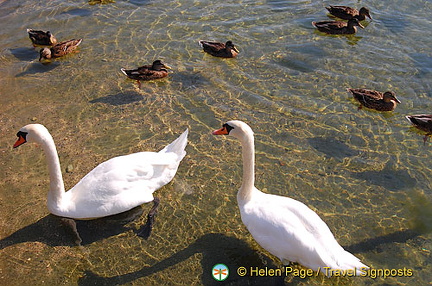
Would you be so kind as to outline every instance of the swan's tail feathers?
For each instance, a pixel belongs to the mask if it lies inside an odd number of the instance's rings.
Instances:
[[[164,153],[173,152],[179,155],[180,159],[181,160],[186,154],[185,148],[187,144],[188,129],[186,129],[183,134],[182,134],[175,140],[160,151],[158,152],[160,153]]]
[[[356,276],[365,276],[369,267],[361,262],[357,257],[350,253],[346,251],[345,252],[343,258],[338,261],[338,266],[332,268],[343,270],[354,270]]]
[[[363,276],[367,275],[367,271],[371,268],[370,267],[360,262],[358,263],[362,266],[358,267],[356,267],[356,276]]]

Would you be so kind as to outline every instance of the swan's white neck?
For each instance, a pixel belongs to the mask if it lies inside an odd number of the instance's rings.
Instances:
[[[61,171],[60,163],[58,155],[54,141],[50,134],[43,136],[39,142],[44,150],[47,162],[50,180],[50,185],[48,195],[48,205],[52,204],[58,205],[62,199],[65,192],[64,184]]]
[[[242,184],[239,190],[238,195],[238,199],[241,199],[243,201],[248,201],[251,197],[254,186],[255,175],[254,170],[255,163],[254,144],[254,138],[253,134],[245,133],[240,139],[242,147],[243,171],[243,175]]]

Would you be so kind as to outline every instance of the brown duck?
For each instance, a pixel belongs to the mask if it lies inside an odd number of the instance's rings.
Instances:
[[[41,59],[47,60],[64,56],[76,50],[78,46],[82,41],[82,39],[74,39],[66,41],[65,41],[55,45],[50,48],[47,47],[40,50],[40,56],[39,61],[43,60]]]
[[[332,6],[330,5],[329,7],[325,7],[329,12],[332,15],[338,18],[346,20],[351,20],[349,19],[355,18],[360,21],[362,21],[366,19],[367,16],[370,19],[372,19],[370,15],[370,11],[367,7],[363,7],[359,10],[346,6]]]
[[[364,28],[359,22],[356,18],[348,20],[348,22],[342,21],[328,21],[312,22],[312,25],[316,27],[319,31],[329,34],[355,34],[357,30],[355,26],[359,26],[360,28]]]
[[[153,65],[146,65],[139,67],[136,69],[127,70],[123,68],[121,68],[121,70],[125,75],[131,79],[137,80],[138,82],[139,88],[140,86],[140,81],[142,80],[146,81],[151,80],[160,79],[165,77],[169,75],[167,69],[171,69],[172,68],[165,64],[160,60],[156,60],[151,64]]]
[[[356,100],[360,102],[359,110],[364,106],[368,108],[377,110],[378,111],[393,111],[398,103],[401,103],[396,97],[394,92],[388,91],[384,92],[384,93],[377,91],[365,89],[356,89],[348,88],[347,91],[351,93]]]
[[[27,29],[27,31],[31,40],[33,44],[33,45],[46,46],[51,46],[56,44],[57,43],[57,39],[52,35],[50,31],[43,31],[39,30]]]
[[[232,42],[233,41],[227,41],[224,45],[224,43],[217,42],[203,41],[202,40],[198,42],[203,49],[205,53],[206,52],[216,57],[231,58],[232,58],[236,57],[239,53],[239,51]]]
[[[413,124],[413,126],[422,131],[426,132],[426,134],[423,139],[425,144],[427,140],[428,136],[432,135],[432,115],[424,114],[421,114],[417,115],[410,115],[405,117]]]

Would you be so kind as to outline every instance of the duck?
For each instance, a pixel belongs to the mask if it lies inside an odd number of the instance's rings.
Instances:
[[[82,41],[82,39],[73,39],[66,41],[62,42],[55,45],[50,48],[46,47],[40,50],[40,56],[39,61],[45,60],[49,60],[54,58],[58,58],[75,51]]]
[[[406,116],[406,119],[416,128],[422,131],[426,132],[426,134],[423,139],[425,145],[428,138],[428,136],[432,136],[432,115],[430,114],[419,114],[417,115],[410,115]]]
[[[74,186],[70,190],[65,191],[59,158],[53,138],[46,127],[41,124],[28,124],[20,129],[17,134],[18,139],[12,147],[16,148],[27,142],[37,144],[41,146],[46,156],[50,180],[47,198],[47,206],[50,213],[62,218],[74,220],[90,220],[122,213],[149,202],[153,202],[154,205],[148,218],[153,220],[159,204],[159,199],[152,196],[154,192],[171,181],[175,175],[180,163],[186,154],[185,148],[187,144],[188,128],[178,138],[158,152],[139,152],[112,158],[98,165],[86,175]],[[137,235],[147,234],[147,239],[153,223],[146,222],[146,229],[140,229]],[[79,233],[75,233],[80,240]],[[72,229],[76,231],[76,225]]]
[[[215,42],[200,40],[199,43],[202,48],[203,48],[204,52],[216,57],[229,58],[235,58],[239,53],[239,51],[235,46],[232,41],[228,40],[225,44],[220,42]]]
[[[336,17],[341,19],[348,20],[355,18],[359,21],[362,21],[366,19],[367,16],[370,19],[372,19],[370,15],[370,11],[367,7],[363,7],[359,10],[346,6],[334,6],[330,5],[329,7],[325,7],[329,12],[332,15]]]
[[[36,30],[32,29],[27,29],[27,31],[32,42],[35,47],[36,45],[43,46],[51,46],[57,44],[57,40],[53,34],[49,31]]]
[[[165,77],[169,75],[167,69],[171,69],[171,67],[165,64],[160,60],[156,60],[150,65],[146,65],[133,69],[128,70],[123,68],[121,68],[122,73],[126,75],[128,78],[132,79],[137,80],[139,86],[140,88],[140,81],[142,80],[146,81],[151,80],[160,79]]]
[[[312,25],[316,27],[320,32],[323,32],[329,34],[355,34],[357,31],[356,25],[357,26],[361,27],[359,28],[364,28],[356,18],[351,19],[347,21],[349,22],[341,21],[328,21],[312,22]]]
[[[242,221],[254,239],[260,246],[279,259],[284,264],[291,262],[296,262],[317,272],[327,269],[324,274],[328,276],[332,276],[332,270],[349,271],[354,275],[360,275],[369,268],[352,254],[346,251],[338,243],[327,225],[315,212],[303,203],[289,197],[265,193],[259,190],[254,186],[255,180],[255,175],[254,171],[255,161],[254,133],[249,125],[242,121],[232,120],[223,124],[221,128],[212,132],[213,135],[229,135],[239,140],[242,147],[243,173],[242,182],[237,194],[237,201]]]
[[[364,106],[368,108],[377,110],[378,111],[393,111],[396,107],[398,103],[401,103],[396,97],[395,93],[391,91],[387,91],[383,93],[378,91],[359,88],[355,89],[351,88],[347,88],[347,91],[351,93],[356,100],[360,102],[359,110]]]

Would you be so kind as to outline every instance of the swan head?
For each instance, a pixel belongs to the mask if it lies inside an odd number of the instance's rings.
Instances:
[[[222,128],[219,129],[212,132],[213,135],[230,135],[235,137],[236,138],[241,140],[246,137],[254,135],[253,134],[253,132],[251,128],[244,122],[237,120],[233,120],[227,122],[223,124]]]
[[[39,124],[28,124],[20,129],[17,134],[18,139],[17,140],[13,146],[13,148],[16,148],[27,142],[34,142],[39,143],[45,139],[46,138],[51,138],[51,137],[48,131],[43,125]]]

